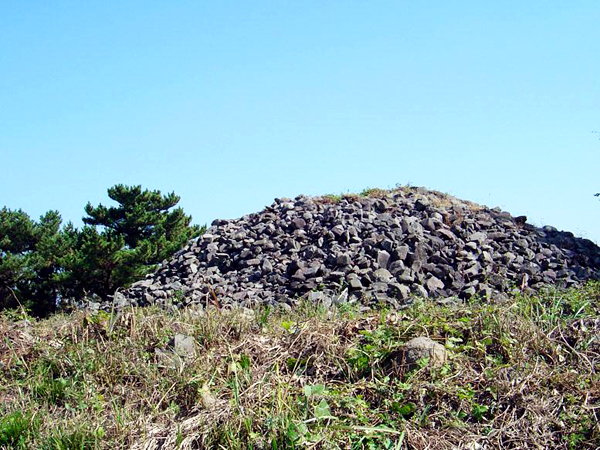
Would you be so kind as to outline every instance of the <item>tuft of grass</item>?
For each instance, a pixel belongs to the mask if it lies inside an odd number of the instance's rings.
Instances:
[[[23,414],[21,411],[17,410],[0,417],[0,448],[24,449],[28,448],[26,444],[37,434],[37,430],[39,426],[39,420],[28,414]]]
[[[600,440],[600,379],[596,369],[600,361],[600,284],[594,283],[571,290],[550,289],[536,296],[516,295],[500,305],[477,299],[457,306],[444,306],[421,299],[405,310],[378,309],[362,311],[354,304],[344,304],[330,310],[301,300],[290,312],[271,308],[182,310],[170,313],[154,308],[135,308],[112,314],[78,312],[37,320],[3,314],[0,321],[0,448],[91,449],[193,448],[270,449],[316,448],[347,449],[377,448],[390,449],[511,448],[596,449]],[[410,370],[402,364],[403,344],[416,336],[426,336],[445,346],[449,358],[441,368],[430,369],[426,359]],[[174,357],[172,345],[176,334],[194,337],[196,356]]]
[[[451,212],[456,216],[453,220],[462,220],[462,216],[464,208],[474,211],[479,211],[487,209],[487,207],[468,201],[459,199],[449,194],[443,192],[407,185],[397,184],[394,188],[388,189],[366,187],[358,194],[354,193],[332,194],[323,195],[315,198],[315,201],[322,204],[338,204],[345,200],[350,203],[358,202],[362,198],[366,197],[375,198],[386,198],[398,196],[416,198],[427,198],[432,206],[442,211]]]
[[[331,194],[328,194],[318,197],[318,201],[321,203],[326,204],[336,204],[341,202],[342,200],[342,195]]]
[[[365,197],[379,198],[383,198],[387,197],[390,191],[378,188],[365,188],[360,194],[360,196]]]
[[[100,441],[104,434],[102,428],[94,432],[81,428],[75,428],[76,429],[64,430],[59,428],[54,430],[41,444],[41,448],[45,450],[91,450],[100,448]]]

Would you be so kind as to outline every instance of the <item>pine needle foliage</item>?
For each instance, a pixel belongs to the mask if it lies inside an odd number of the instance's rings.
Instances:
[[[106,300],[119,288],[126,286],[152,271],[158,263],[168,258],[188,241],[202,233],[205,228],[191,224],[191,217],[185,214],[181,207],[176,207],[180,199],[173,193],[163,195],[157,190],[145,190],[138,186],[128,186],[120,184],[108,189],[109,198],[115,202],[115,206],[92,206],[89,202],[85,208],[87,216],[82,219],[86,226],[79,230],[69,223],[63,226],[60,214],[56,211],[49,211],[36,221],[20,210],[11,210],[5,207],[0,210],[0,310],[19,307],[28,310],[35,316],[44,316],[54,312],[58,306],[92,297]]]

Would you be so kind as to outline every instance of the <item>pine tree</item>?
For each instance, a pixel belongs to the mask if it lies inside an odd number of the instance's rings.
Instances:
[[[21,210],[13,211],[4,207],[0,212],[0,310],[5,308],[23,306],[37,315],[45,315],[55,310],[61,295],[60,279],[62,270],[61,261],[68,249],[61,230],[61,215],[56,211],[50,211],[41,217],[37,223]]]
[[[142,190],[141,186],[128,186],[120,184],[108,189],[108,196],[119,205],[107,207],[101,204],[95,207],[88,203],[85,208],[87,216],[82,219],[87,226],[82,230],[78,244],[79,252],[78,259],[72,270],[79,270],[87,273],[74,277],[80,280],[80,295],[84,289],[87,293],[94,293],[105,299],[112,295],[117,288],[128,285],[153,270],[155,266],[181,248],[190,239],[197,236],[203,232],[203,228],[196,225],[190,225],[191,217],[186,215],[181,207],[173,209],[181,199],[173,193],[163,196],[160,191]]]
[[[190,224],[192,218],[184,214],[182,208],[175,208],[180,199],[173,193],[164,196],[158,191],[142,190],[141,186],[127,186],[119,184],[107,190],[109,196],[118,206],[107,207],[100,205],[94,208],[89,202],[85,208],[87,216],[83,218],[85,225],[80,231],[70,223],[61,227],[61,215],[55,211],[49,211],[36,222],[21,210],[15,211],[6,208],[0,209],[0,310],[22,306],[38,316],[44,316],[54,311],[58,304],[95,295],[106,301],[118,288],[124,287],[141,278],[182,247],[188,240],[201,234],[205,228]]]

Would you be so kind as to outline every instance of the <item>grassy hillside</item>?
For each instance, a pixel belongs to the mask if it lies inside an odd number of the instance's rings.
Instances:
[[[362,310],[349,304],[329,310],[302,303],[295,311],[247,310],[182,311],[171,314],[155,309],[135,309],[113,314],[77,312],[37,321],[12,311],[0,317],[0,448],[91,449],[135,448],[140,449],[202,448],[265,449],[311,448],[386,449],[597,448],[600,444],[600,376],[596,369],[600,361],[600,284],[565,291],[550,291],[535,297],[516,295],[504,304],[492,305],[476,301],[457,306],[418,301],[407,310]],[[427,336],[444,345],[449,355],[443,367],[431,369],[426,358],[410,371],[402,363],[402,345],[415,336]]]

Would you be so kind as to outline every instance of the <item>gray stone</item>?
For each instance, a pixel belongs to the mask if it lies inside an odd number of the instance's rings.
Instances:
[[[336,258],[336,264],[339,266],[346,266],[350,264],[351,264],[352,261],[350,256],[347,254],[339,254]]]
[[[390,282],[394,277],[388,270],[381,268],[374,271],[373,274],[376,280],[384,282]]]
[[[480,243],[480,244],[484,243],[487,239],[487,234],[484,232],[475,232],[470,235],[469,238],[470,241],[474,241]]]
[[[422,211],[426,210],[430,203],[429,199],[426,197],[421,197],[423,198],[419,198],[415,203],[415,209],[418,211]]]
[[[408,254],[410,249],[407,245],[402,245],[397,248],[394,255],[395,259],[403,261],[405,260]]]
[[[381,244],[381,247],[386,251],[389,253],[390,252],[393,250],[394,243],[392,240],[388,239],[384,239]]]
[[[403,272],[398,275],[397,276],[398,281],[406,283],[412,283],[415,279],[414,275],[411,269],[405,269]]]
[[[447,362],[447,354],[444,346],[427,337],[416,337],[407,342],[403,347],[401,353],[400,364],[410,370],[417,368],[424,364],[432,368],[440,368]]]
[[[379,250],[378,252],[377,250],[377,262],[381,268],[386,269],[387,269],[390,258],[390,255],[387,251],[383,250]]]
[[[323,300],[325,296],[323,292],[318,291],[308,292],[308,300],[313,303],[318,303],[318,302]]]
[[[437,234],[442,236],[442,238],[446,238],[447,240],[454,241],[457,239],[456,235],[449,230],[445,228],[441,228],[436,231]]]
[[[600,276],[600,249],[592,242],[549,227],[537,228],[498,209],[476,208],[466,202],[419,188],[407,188],[382,194],[380,198],[344,199],[338,203],[305,197],[277,200],[263,211],[233,220],[215,220],[207,232],[161,264],[156,271],[113,298],[113,304],[102,303],[101,309],[120,309],[135,305],[156,304],[166,308],[209,303],[212,289],[223,304],[269,303],[292,304],[297,297],[306,295],[315,288],[337,293],[347,285],[354,299],[388,297],[401,303],[386,302],[399,307],[409,301],[411,292],[416,296],[439,298],[481,296],[491,300],[510,293],[511,286],[520,286],[525,273],[529,280],[524,289],[538,290],[546,283],[569,285]]]
[[[384,282],[375,282],[370,285],[371,290],[372,290],[376,292],[387,292],[388,288],[388,283]]]
[[[492,297],[493,291],[491,287],[488,284],[484,283],[480,283],[477,288],[478,295],[482,298],[488,299]]]
[[[354,290],[359,290],[363,288],[363,286],[360,280],[361,279],[355,278],[351,278],[348,283],[350,288]]]
[[[261,266],[262,270],[262,274],[268,274],[272,272],[273,271],[273,267],[271,262],[267,259],[263,259]]]
[[[317,276],[320,270],[319,266],[313,266],[309,267],[300,269],[302,273],[305,278],[312,278]]]
[[[481,266],[478,262],[473,262],[471,266],[467,269],[463,271],[463,274],[468,276],[471,277],[475,277],[482,273]]]
[[[245,261],[245,266],[249,267],[253,266],[257,266],[260,265],[261,261],[259,259],[253,258],[255,259],[250,259]]]
[[[332,303],[335,304],[346,303],[348,300],[348,289],[344,289],[342,292],[332,297]]]
[[[398,260],[393,262],[389,265],[388,269],[393,275],[397,275],[402,272],[405,268],[404,264],[402,261]]]
[[[295,228],[300,229],[304,228],[306,226],[306,222],[304,219],[300,218],[294,218],[292,222]]]
[[[173,351],[178,355],[185,358],[192,358],[196,356],[196,347],[195,340],[192,336],[188,336],[183,334],[176,334],[172,341]]]
[[[421,226],[425,229],[429,231],[435,231],[436,228],[434,219],[432,218],[427,218],[421,221]]]
[[[402,230],[405,234],[412,235],[420,235],[424,232],[422,226],[418,223],[416,218],[412,217],[404,217],[401,221],[401,226]]]
[[[410,296],[410,289],[408,286],[404,285],[398,285],[397,288],[399,297],[404,300],[408,299]]]
[[[426,284],[427,290],[431,293],[435,293],[437,290],[444,289],[444,283],[440,280],[434,276],[432,276],[427,280]]]
[[[344,227],[341,225],[335,225],[331,230],[331,231],[336,237],[340,237],[344,232]]]
[[[477,242],[473,241],[471,241],[466,244],[465,243],[465,248],[466,248],[472,251],[476,251],[478,249],[478,245]]]
[[[196,345],[195,340],[193,337],[181,334],[176,334],[173,339],[169,342],[168,348],[159,348],[155,349],[155,358],[158,366],[174,369],[179,369],[190,360],[196,357]]]
[[[426,298],[430,297],[427,291],[422,285],[418,284],[413,284],[412,287],[412,291],[419,297]]]

